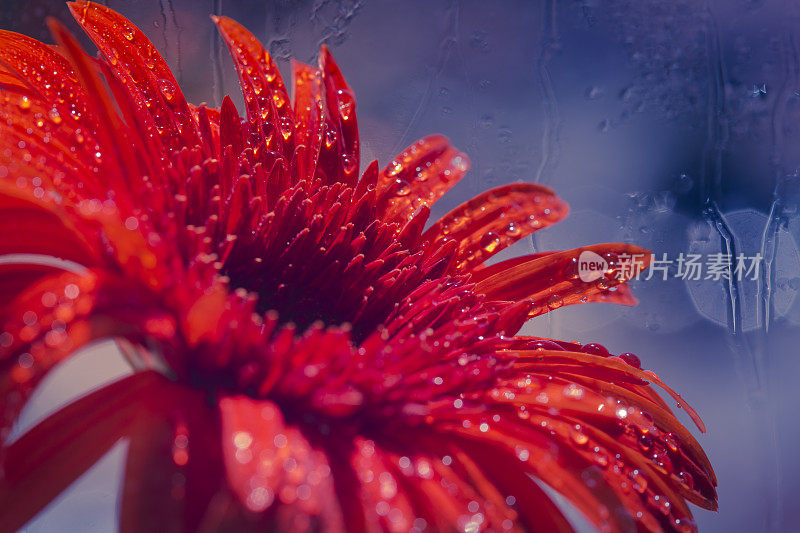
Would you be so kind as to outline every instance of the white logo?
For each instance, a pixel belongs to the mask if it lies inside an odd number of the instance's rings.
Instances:
[[[600,279],[608,269],[608,264],[605,259],[593,251],[586,250],[580,253],[578,261],[578,273],[582,282],[591,282]]]

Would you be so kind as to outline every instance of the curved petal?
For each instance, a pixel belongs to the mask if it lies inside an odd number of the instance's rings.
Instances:
[[[0,515],[0,531],[14,531],[23,526],[109,450],[113,444],[126,435],[133,421],[154,405],[156,399],[163,395],[163,378],[152,372],[142,372],[115,382],[85,396],[62,408],[37,425],[3,450],[2,461],[3,475],[0,479],[0,506],[4,511]]]
[[[10,254],[35,254],[46,255],[74,262],[86,266],[92,266],[98,263],[98,246],[91,243],[85,234],[88,230],[80,231],[74,226],[74,218],[54,206],[46,206],[28,199],[12,196],[4,193],[0,184],[0,256]]]
[[[201,391],[170,384],[158,391],[157,400],[160,409],[150,417],[137,419],[131,427],[120,512],[120,530],[124,532],[156,531],[173,532],[196,531],[208,528],[215,500],[225,493],[224,471],[219,437],[220,433],[219,418]]]
[[[691,514],[683,499],[708,508],[716,508],[715,478],[710,465],[694,439],[666,407],[650,400],[641,390],[645,381],[632,378],[631,373],[644,378],[646,374],[617,359],[560,351],[536,350],[522,352],[511,373],[490,396],[501,419],[507,419],[502,413],[508,410],[512,423],[528,423],[549,429],[552,438],[561,440],[598,464],[602,475],[623,501],[633,515],[638,510],[668,529],[678,529],[676,524],[691,524]],[[551,359],[563,361],[575,360],[584,363],[556,368]],[[614,374],[602,375],[601,368],[613,369]],[[588,364],[587,356],[595,363]]]
[[[551,254],[519,264],[513,264],[508,268],[478,282],[476,290],[493,300],[512,301],[531,300],[534,306],[530,314],[535,316],[566,305],[581,303],[613,287],[630,280],[650,264],[650,251],[632,245],[613,243],[589,246]],[[578,260],[583,252],[590,252],[599,256],[608,262],[608,269],[598,277],[590,281],[582,281],[578,268]]]
[[[325,130],[325,124],[323,98],[323,82],[321,70],[293,60],[294,111],[296,134],[296,144],[305,146],[303,169],[298,169],[299,176],[309,179],[313,177],[316,169]]]
[[[90,271],[83,274],[67,272],[46,277],[21,294],[8,306],[2,309],[0,328],[3,341],[0,345],[0,401],[5,407],[0,425],[0,435],[12,425],[31,392],[57,363],[85,344],[98,338],[119,337],[140,340],[147,336],[169,343],[175,332],[175,323],[155,302],[149,292],[125,280],[102,273]]]
[[[229,17],[212,17],[227,45],[236,66],[247,109],[247,113],[251,126],[251,133],[254,137],[255,142],[251,142],[251,146],[259,146],[263,143],[267,150],[283,153],[286,160],[291,160],[294,154],[295,136],[295,126],[289,96],[277,67],[261,43],[244,27]]]
[[[435,244],[447,239],[455,239],[459,244],[456,260],[456,270],[465,271],[482,263],[506,247],[538,230],[564,218],[568,212],[567,204],[558,198],[552,190],[536,184],[516,183],[495,188],[485,192],[455,208],[428,229],[422,236],[422,240]]]
[[[184,96],[166,63],[147,37],[126,18],[109,8],[93,2],[77,1],[68,4],[72,14],[106,58],[112,71],[127,89],[129,97],[134,101],[141,112],[151,114],[157,133],[164,141],[164,145],[174,151],[186,146],[192,147],[199,144],[198,130]]]
[[[360,163],[360,151],[356,112],[356,102],[354,93],[348,85],[327,46],[323,45],[319,57],[319,69],[322,73],[324,89],[325,130],[325,137],[320,156],[318,169],[330,184],[337,182],[353,185],[359,177]]]
[[[627,283],[621,283],[618,285],[609,285],[607,289],[602,289],[598,292],[594,292],[581,298],[578,303],[609,303],[628,306],[634,306],[638,304],[638,301]],[[494,275],[509,270],[513,267],[535,260],[561,252],[555,251],[549,251],[517,257],[493,264],[489,266],[481,265],[470,272],[470,280],[476,284]]]
[[[328,459],[323,452],[315,448],[297,428],[285,424],[280,409],[271,401],[256,401],[248,397],[238,396],[220,399],[219,406],[222,428],[222,446],[226,474],[230,488],[245,508],[254,513],[267,513],[279,529],[303,517],[315,517],[334,530],[341,521],[341,516],[335,496]]]
[[[410,221],[422,206],[431,206],[463,177],[469,168],[469,158],[450,144],[446,137],[439,135],[432,135],[419,140],[397,156],[380,172],[377,188],[379,207],[379,212],[387,222],[398,222],[401,226]]]

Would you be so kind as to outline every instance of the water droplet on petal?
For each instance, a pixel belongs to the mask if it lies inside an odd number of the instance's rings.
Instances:
[[[396,196],[404,197],[410,195],[411,189],[406,181],[398,179],[396,181],[397,187],[395,193]]]
[[[679,478],[684,485],[691,489],[694,487],[694,483],[693,476],[689,472],[683,471],[678,474]]]
[[[165,79],[160,79],[158,82],[160,91],[161,91],[165,99],[170,102],[174,99],[175,95],[175,87],[173,83],[169,80]]]
[[[641,362],[639,358],[635,354],[629,353],[623,353],[618,357],[628,364],[638,369],[642,368],[641,367]]]
[[[607,349],[603,346],[599,344],[595,343],[589,343],[581,347],[581,351],[588,354],[600,356],[604,357],[608,357],[609,353]]]
[[[480,246],[485,252],[490,253],[497,249],[501,242],[499,236],[495,233],[490,231],[483,235],[480,241]]]
[[[563,299],[559,295],[555,294],[548,298],[547,303],[548,307],[553,310],[559,308],[563,305]]]
[[[341,117],[344,121],[348,121],[352,117],[355,107],[355,102],[352,96],[348,93],[343,91],[339,91],[339,113]]]

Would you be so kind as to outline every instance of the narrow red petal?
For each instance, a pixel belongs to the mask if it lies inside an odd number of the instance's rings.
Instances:
[[[493,300],[511,301],[530,300],[535,304],[530,315],[535,316],[566,305],[581,303],[609,289],[633,278],[650,264],[650,251],[632,245],[624,244],[600,244],[551,254],[512,266],[480,281],[475,289]],[[614,267],[595,280],[584,282],[579,277],[578,260],[582,252],[591,252],[604,258]]]
[[[245,507],[253,512],[263,512],[273,506],[288,505],[293,508],[293,512],[313,516],[337,513],[337,504],[333,496],[333,486],[326,456],[310,444],[297,427],[285,424],[280,410],[274,403],[267,401],[255,401],[247,397],[224,397],[219,404],[222,427],[222,446],[227,477],[231,489]],[[307,476],[320,480],[317,484],[300,488]],[[293,475],[295,470],[302,472],[303,476]],[[292,464],[290,470],[279,466]]]
[[[320,170],[329,183],[341,182],[352,186],[358,178],[360,167],[360,153],[356,111],[356,102],[354,92],[347,84],[339,68],[327,47],[323,44],[319,59],[319,68],[322,74],[324,89],[324,107],[326,120],[324,141],[319,160]]]
[[[549,189],[536,184],[516,183],[495,188],[485,192],[459,206],[443,217],[425,232],[422,239],[434,243],[440,242],[445,239],[454,239],[459,243],[456,268],[461,271],[468,270],[482,263],[506,247],[540,229],[548,226],[564,218],[568,212],[568,206]]]
[[[295,143],[294,132],[294,123],[290,100],[283,81],[277,68],[269,54],[255,36],[237,22],[227,17],[216,17],[212,17],[223,37],[233,58],[239,77],[246,105],[248,118],[255,137],[251,145],[255,147],[263,143],[267,150],[283,153],[284,157],[290,160],[293,156]]]
[[[299,177],[310,179],[315,173],[325,131],[325,119],[323,101],[323,87],[322,74],[320,70],[304,63],[293,61],[294,110],[297,144],[306,146],[304,168],[300,172]]]
[[[106,170],[108,182],[117,194],[115,200],[119,207],[128,210],[130,199],[125,193],[129,190],[127,184],[135,180],[131,176],[136,174],[140,164],[128,140],[127,129],[117,113],[117,107],[88,57],[83,51],[74,36],[70,34],[62,24],[51,18],[50,23],[51,30],[69,58],[86,93],[94,97],[87,100],[90,114],[98,119],[97,138],[101,149],[99,153],[102,163]]]
[[[200,392],[175,386],[159,391],[158,398],[159,410],[150,416],[138,418],[131,428],[120,513],[120,529],[124,532],[155,531],[175,532],[196,531],[207,525],[205,521],[215,498],[226,491],[221,453],[218,437],[220,429],[217,415]]]
[[[98,243],[90,243],[85,235],[73,225],[74,218],[68,216],[66,212],[53,207],[47,208],[32,201],[5,194],[0,189],[0,256],[8,254],[39,254],[72,261],[85,266],[92,266],[98,262]]]
[[[14,531],[23,526],[101,457],[116,442],[125,435],[131,423],[140,411],[163,391],[161,377],[152,372],[144,372],[118,381],[86,396],[62,408],[29,431],[4,450],[3,475],[0,481],[0,508],[5,509],[0,515],[0,531]]]
[[[102,5],[91,2],[77,1],[68,4],[72,14],[106,58],[113,72],[128,90],[129,96],[143,113],[149,111],[159,134],[164,140],[164,144],[171,149],[176,150],[184,146],[196,146],[199,141],[197,128],[184,96],[167,64],[146,36],[127,19],[118,13]]]
[[[469,168],[469,160],[466,155],[454,148],[444,136],[432,135],[416,142],[401,153],[385,168],[381,171],[378,182],[379,206],[385,220],[404,224],[412,218],[419,208],[432,205],[462,178]]]

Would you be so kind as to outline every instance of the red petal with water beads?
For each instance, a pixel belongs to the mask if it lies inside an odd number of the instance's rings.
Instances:
[[[439,135],[432,135],[419,140],[401,153],[385,168],[381,171],[377,186],[379,202],[379,211],[386,222],[396,222],[404,226],[423,206],[430,207],[465,175],[469,167],[469,157],[454,148],[446,137]]]
[[[646,371],[620,357],[610,357],[604,348],[540,339],[519,337],[512,344],[512,349],[521,348],[516,366],[523,373],[535,373],[549,390],[547,408],[553,407],[564,413],[580,413],[579,417],[600,417],[590,425],[595,429],[602,427],[601,421],[605,417],[609,424],[621,423],[613,417],[631,422],[644,423],[642,434],[653,440],[660,439],[662,449],[668,449],[673,458],[673,465],[681,464],[689,470],[690,478],[697,477],[700,482],[692,486],[681,485],[682,496],[699,505],[709,508],[716,508],[716,479],[710,464],[699,445],[691,435],[676,419],[664,401],[647,383],[656,383],[669,393],[690,416],[702,432],[705,427],[697,414],[681,397],[664,385],[654,373]],[[630,416],[630,409],[620,416],[616,409],[608,407],[609,397],[640,408],[643,413]],[[592,355],[587,352],[603,351],[603,355]],[[677,469],[671,479],[677,480]],[[588,397],[599,394],[594,401]]]
[[[627,282],[616,285],[609,284],[608,288],[584,296],[576,303],[609,303],[628,306],[635,306],[638,302]],[[472,282],[478,283],[495,275],[501,273],[528,262],[546,257],[561,252],[549,251],[512,258],[489,266],[481,265],[473,269],[470,273],[470,278]],[[570,277],[574,276],[572,269],[573,265],[570,265]]]
[[[0,89],[4,91],[18,93],[21,95],[29,96],[33,96],[32,87],[11,70],[0,63]]]
[[[255,401],[251,398],[240,396],[221,398],[219,405],[222,428],[221,435],[227,476],[231,488],[244,506],[252,512],[259,513],[270,509],[271,513],[285,514],[289,506],[293,515],[318,516],[323,522],[332,526],[338,521],[336,501],[327,458],[324,453],[312,446],[297,427],[286,425],[280,409],[271,401]]]
[[[166,63],[147,37],[126,18],[105,6],[90,2],[79,1],[68,4],[72,14],[106,58],[113,72],[127,90],[129,97],[143,114],[149,114],[156,129],[154,133],[161,137],[165,146],[172,150],[176,150],[183,146],[195,146],[198,142],[197,128],[184,96]]]
[[[0,31],[0,62],[8,65],[9,76],[14,75],[31,89],[28,93],[0,92],[0,146],[8,149],[0,151],[0,160],[10,174],[30,180],[38,180],[40,188],[55,182],[60,184],[59,195],[71,200],[77,192],[75,185],[81,180],[84,193],[104,194],[105,190],[98,182],[95,170],[98,165],[93,156],[97,151],[94,138],[99,126],[95,118],[89,111],[91,104],[69,61],[49,47],[30,38],[10,32]]]
[[[446,239],[455,239],[459,244],[456,269],[461,271],[470,270],[506,247],[540,229],[559,221],[567,215],[569,207],[548,188],[534,184],[518,183],[503,186],[487,191],[464,203],[443,217],[426,231],[422,238],[433,243],[439,243]]]
[[[305,146],[302,168],[298,169],[298,178],[311,179],[316,171],[317,164],[325,133],[325,114],[323,102],[323,87],[322,74],[320,70],[311,66],[292,60],[294,95],[294,111],[296,134],[296,144]]]
[[[326,45],[322,45],[319,58],[319,69],[322,74],[324,89],[325,133],[319,160],[319,171],[329,183],[339,182],[352,186],[358,178],[360,167],[360,156],[359,139],[356,114],[356,102],[354,93],[348,85]]]
[[[103,169],[108,172],[107,178],[110,186],[117,194],[115,201],[121,209],[129,210],[128,184],[134,183],[133,176],[140,164],[132,149],[131,138],[117,113],[116,106],[95,69],[89,58],[83,51],[75,38],[58,22],[51,18],[49,22],[54,36],[73,65],[78,78],[86,93],[95,96],[87,99],[87,113],[97,118],[97,139],[100,149],[99,153]]]
[[[295,125],[289,97],[279,71],[269,55],[258,40],[245,28],[228,17],[212,17],[224,39],[234,60],[245,101],[251,133],[250,146],[256,147],[263,145],[266,150],[282,153],[287,160],[293,160],[295,141],[294,134]],[[233,150],[237,154],[241,151]]]
[[[3,475],[0,481],[0,505],[4,510],[0,517],[0,531],[14,531],[22,527],[68,486],[95,463],[117,442],[126,435],[135,418],[154,408],[157,400],[164,397],[166,384],[162,377],[152,372],[130,376],[89,394],[60,409],[10,444],[2,448],[3,460]]]
[[[452,439],[471,452],[482,448],[488,456],[517,457],[516,469],[543,482],[566,497],[585,514],[588,519],[600,530],[614,528],[611,517],[624,509],[621,501],[609,485],[599,480],[590,484],[577,473],[591,471],[595,463],[584,455],[570,442],[561,442],[550,433],[551,428],[537,420],[520,420],[514,412],[495,411],[498,417],[493,417],[486,414],[464,414],[453,421],[452,425],[445,422],[441,424],[453,433]],[[486,469],[492,468],[487,464]]]
[[[650,251],[632,245],[624,244],[599,244],[551,254],[512,266],[480,281],[475,289],[493,300],[513,301],[530,300],[535,304],[530,316],[542,314],[562,306],[585,302],[590,298],[633,278],[650,264]],[[609,271],[597,280],[585,282],[579,278],[577,260],[583,251],[590,251],[602,256],[609,262]],[[616,263],[622,255],[638,259],[625,268]]]

